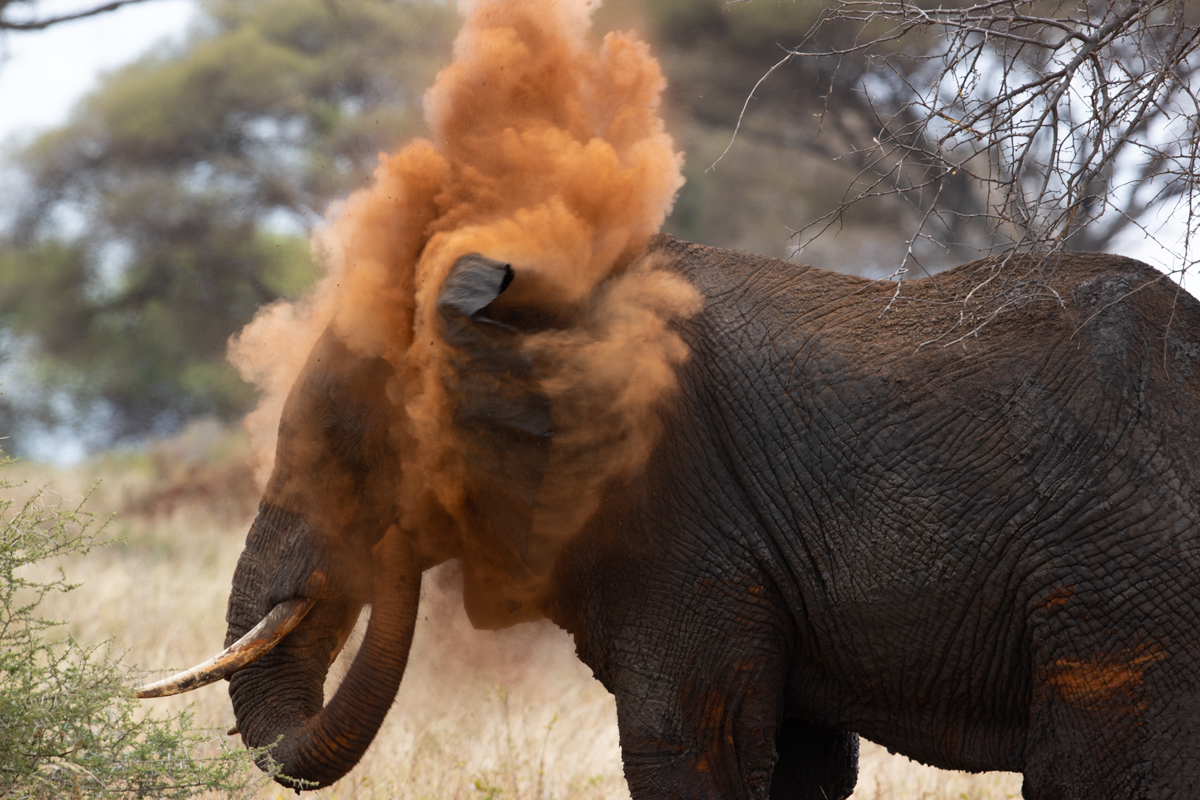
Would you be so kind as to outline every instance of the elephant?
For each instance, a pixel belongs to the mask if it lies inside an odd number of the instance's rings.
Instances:
[[[691,353],[677,368],[678,392],[658,410],[661,434],[636,478],[610,481],[596,510],[555,556],[536,609],[573,635],[579,657],[615,697],[624,769],[633,798],[846,798],[856,785],[859,735],[927,764],[954,770],[1023,772],[1023,797],[1038,800],[1187,797],[1200,788],[1200,305],[1168,277],[1133,259],[1087,252],[1028,257],[1022,272],[988,258],[900,285],[687,242],[659,233],[645,251],[698,290],[703,307],[673,324]],[[423,571],[453,556],[398,524],[396,437],[388,435],[388,361],[355,355],[329,331],[315,347],[283,410],[273,472],[232,581],[226,654],[146,695],[227,677],[238,728],[248,746],[269,746],[288,786],[325,786],[347,773],[368,746],[393,700],[407,660]],[[481,448],[515,453],[517,474],[556,433],[531,365],[512,350],[527,321],[490,316],[491,304],[515,279],[509,266],[481,256],[458,261],[438,305],[463,383],[480,385],[459,419]],[[322,682],[364,603],[373,607],[365,639],[336,695],[324,705]],[[498,490],[478,503],[508,513]]]

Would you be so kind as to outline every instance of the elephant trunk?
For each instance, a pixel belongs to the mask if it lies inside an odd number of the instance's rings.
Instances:
[[[354,766],[371,743],[394,700],[406,665],[416,620],[421,572],[408,542],[393,527],[376,548],[376,565],[371,614],[365,638],[341,685],[327,705],[322,706],[325,674],[360,606],[320,600],[299,627],[267,655],[230,677],[230,691],[239,730],[248,747],[267,747],[281,783],[296,788],[315,789],[334,783]],[[265,768],[272,766],[265,757],[259,764]]]

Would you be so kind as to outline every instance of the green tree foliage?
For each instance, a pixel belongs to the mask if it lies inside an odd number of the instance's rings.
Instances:
[[[106,645],[88,647],[60,634],[62,624],[40,617],[38,606],[49,593],[71,591],[60,570],[55,577],[40,579],[34,576],[47,573],[46,563],[65,556],[85,554],[97,543],[103,527],[96,529],[94,517],[81,509],[50,504],[40,491],[18,506],[12,499],[0,500],[0,798],[15,800],[48,800],[67,797],[110,798],[187,798],[213,789],[231,797],[250,797],[262,778],[251,771],[252,753],[227,750],[218,732],[193,731],[187,712],[165,719],[139,718],[140,705],[129,686],[133,675],[109,655]],[[0,479],[0,491],[12,490],[13,483]],[[195,755],[200,749],[216,750],[210,758]],[[0,469],[12,462],[0,456]]]
[[[226,340],[268,302],[300,293],[315,276],[305,239],[330,202],[366,182],[379,154],[422,130],[421,94],[448,57],[457,17],[446,4],[379,0],[209,0],[202,21],[184,46],[163,50],[109,76],[76,110],[70,123],[37,139],[14,159],[23,183],[20,205],[0,239],[0,357],[19,354],[20,370],[0,398],[9,418],[5,426],[19,448],[30,424],[72,425],[93,444],[173,429],[191,415],[236,419],[253,400],[225,360]]]

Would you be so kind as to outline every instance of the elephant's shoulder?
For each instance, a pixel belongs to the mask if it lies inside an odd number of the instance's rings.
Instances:
[[[1065,252],[1051,255],[1026,253],[998,255],[965,263],[934,277],[917,282],[927,291],[935,289],[944,294],[983,297],[998,293],[1017,299],[1024,293],[1028,299],[1053,298],[1059,301],[1059,305],[1068,306],[1077,301],[1087,303],[1089,298],[1127,293],[1130,288],[1154,285],[1176,288],[1170,278],[1141,261],[1124,256],[1094,252]]]
[[[1189,306],[1196,306],[1196,301],[1169,276],[1144,263],[1128,257],[1099,253],[1078,253],[1064,258],[1057,282],[1064,293],[1069,293],[1067,300],[1081,312],[1094,313],[1103,308],[1124,304],[1131,308],[1155,313],[1155,307],[1166,301],[1175,307],[1180,301]]]
[[[1179,328],[1182,335],[1193,336],[1200,332],[1200,303],[1168,275],[1139,260],[1117,255],[1090,252],[1064,254],[1050,282],[1061,299],[1061,305],[1075,326],[1076,335],[1087,335],[1089,327],[1107,328],[1111,332],[1119,328],[1136,340],[1160,340],[1172,327]]]
[[[1075,253],[1067,252],[1048,256],[1039,254],[1005,254],[965,263],[932,277],[913,282],[907,293],[912,297],[932,301],[955,314],[965,311],[1002,323],[990,327],[1003,328],[1006,321],[1020,327],[1034,320],[1062,323],[1074,330],[1091,315],[1102,310],[1125,316],[1156,317],[1164,303],[1172,309],[1197,303],[1166,275],[1139,260],[1112,254],[1087,252]],[[1016,310],[1019,314],[1003,313]]]

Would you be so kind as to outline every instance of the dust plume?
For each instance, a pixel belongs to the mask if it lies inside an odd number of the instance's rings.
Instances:
[[[427,542],[430,536],[452,539],[429,547],[462,555],[471,621],[494,627],[536,616],[532,603],[562,543],[586,523],[607,484],[634,476],[647,459],[659,434],[658,411],[676,389],[675,370],[689,353],[670,323],[698,312],[700,296],[688,283],[641,253],[662,223],[682,182],[680,159],[658,113],[665,81],[648,48],[631,34],[609,33],[598,48],[589,43],[590,4],[581,0],[483,0],[459,5],[465,18],[450,64],[424,98],[430,135],[381,158],[371,186],[350,196],[313,240],[327,274],[309,299],[265,309],[231,345],[231,357],[245,378],[263,389],[265,399],[247,422],[263,453],[273,452],[273,434],[286,396],[314,343],[328,327],[357,355],[385,358],[396,370],[386,393],[394,411],[393,436],[400,463],[401,526]],[[548,448],[530,445],[525,465],[508,466],[502,453],[481,462],[466,455],[492,446],[458,421],[463,403],[453,376],[474,370],[495,373],[498,366],[447,342],[437,302],[445,280],[460,257],[473,253],[510,265],[516,277],[493,306],[504,318],[513,364],[531,364],[532,394],[549,405]],[[511,494],[490,505],[474,500],[493,482],[492,496]],[[513,479],[487,471],[520,474],[527,483],[509,491]]]

